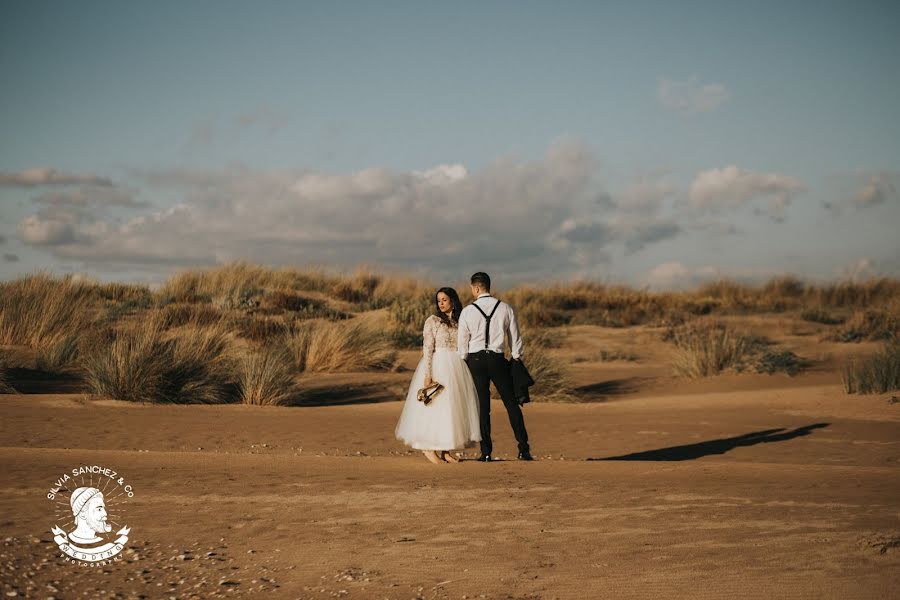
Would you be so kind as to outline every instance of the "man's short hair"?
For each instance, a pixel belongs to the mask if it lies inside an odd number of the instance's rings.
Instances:
[[[475,285],[479,285],[487,291],[490,291],[491,286],[491,282],[490,278],[488,274],[483,272],[477,272],[471,276],[470,284]]]

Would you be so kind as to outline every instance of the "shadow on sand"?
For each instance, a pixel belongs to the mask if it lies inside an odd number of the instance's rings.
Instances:
[[[583,402],[603,402],[607,401],[612,397],[625,395],[638,392],[655,378],[649,377],[631,377],[627,378],[609,380],[577,387],[574,390],[575,395]]]
[[[56,373],[38,369],[18,368],[8,368],[6,372],[9,385],[19,394],[62,394],[83,393],[89,391],[83,378],[74,373]]]
[[[284,405],[302,407],[348,405],[378,403],[397,400],[402,397],[396,388],[382,384],[332,384],[304,389]]]
[[[816,423],[789,430],[781,428],[758,431],[734,437],[710,440],[693,444],[669,447],[623,455],[603,458],[588,458],[587,461],[675,461],[692,460],[710,455],[726,453],[735,448],[759,444],[784,441],[808,435],[814,430],[827,427],[831,423]]]

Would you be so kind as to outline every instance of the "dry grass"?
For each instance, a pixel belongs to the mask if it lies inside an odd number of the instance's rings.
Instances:
[[[883,393],[900,389],[900,340],[890,340],[875,354],[867,358],[849,363],[845,368],[843,374],[843,381],[845,390],[848,394],[855,393],[864,394]]]
[[[66,340],[78,335],[92,326],[96,313],[95,307],[97,297],[91,284],[76,281],[70,276],[59,278],[42,273],[0,284],[0,345],[22,345],[38,349],[48,349],[67,344]]]
[[[78,369],[89,363],[97,390],[114,390],[115,397],[159,397],[169,401],[221,402],[239,379],[237,363],[222,372],[220,355],[230,354],[212,344],[191,349],[190,333],[208,329],[263,345],[286,344],[297,371],[358,371],[389,368],[396,359],[395,349],[421,346],[421,325],[433,311],[434,285],[419,279],[385,274],[363,267],[350,274],[316,269],[272,268],[238,262],[206,270],[185,271],[169,279],[157,294],[140,285],[95,282],[40,273],[0,284],[0,344],[32,348],[38,368],[53,372]],[[626,327],[642,324],[674,327],[697,321],[698,316],[792,311],[806,321],[833,326],[834,338],[846,341],[889,339],[900,334],[900,280],[887,279],[814,285],[787,276],[754,287],[725,279],[685,292],[653,292],[598,282],[578,282],[548,286],[522,286],[497,294],[515,307],[523,327],[529,328],[529,355],[546,374],[547,391],[559,382],[563,368],[551,356],[543,328],[574,324]],[[756,361],[757,370],[796,372],[803,360],[784,351],[761,354],[755,343],[731,331],[712,330],[699,337],[688,335],[678,341],[679,371],[700,376]],[[156,383],[155,391],[144,394],[126,381],[155,378],[158,370],[175,377],[171,384]],[[358,314],[385,308],[390,320],[376,329],[361,325]],[[470,301],[468,285],[457,285],[464,303]],[[124,362],[147,364],[146,374],[140,368]],[[152,319],[161,331],[147,330]],[[212,374],[222,374],[217,388]]]
[[[722,324],[713,322],[702,322],[677,328],[672,331],[671,340],[676,346],[673,362],[674,371],[677,375],[694,378],[706,377],[718,374],[730,368],[740,369],[751,352],[751,345],[747,337]]]
[[[530,388],[530,397],[535,401],[558,402],[571,402],[577,400],[574,391],[574,385],[566,373],[564,363],[551,355],[548,350],[539,346],[534,345],[527,347],[523,359],[525,364],[536,384]]]
[[[406,298],[394,300],[389,309],[391,328],[389,332],[389,336],[396,347],[407,348],[417,347],[423,345],[423,327],[426,320],[435,310],[433,295],[435,291],[420,289]]]
[[[900,310],[896,302],[887,308],[869,308],[855,311],[834,337],[837,341],[854,342],[865,340],[872,340],[876,341],[894,338],[900,338]]]
[[[834,315],[823,309],[819,308],[811,308],[801,311],[800,318],[805,321],[827,325],[835,325],[843,323],[846,320],[842,317]]]
[[[303,372],[348,372],[381,369],[390,369],[396,361],[397,354],[386,334],[362,324],[353,322],[338,322],[311,321],[300,324],[297,329],[285,337],[285,343],[289,351],[296,369]]]
[[[339,301],[355,305],[361,310],[385,307],[430,285],[412,277],[382,275],[361,267],[351,274],[332,273],[322,269],[301,270],[293,268],[272,269],[264,266],[240,262],[233,262],[213,269],[184,271],[170,278],[158,292],[162,303],[177,302],[197,303],[205,301],[223,309],[252,307],[258,305],[264,293],[276,291],[287,293],[302,291],[322,293]]]
[[[144,319],[116,333],[115,338],[107,344],[100,346],[83,360],[87,384],[93,393],[110,398],[129,401],[175,403],[222,403],[230,401],[234,397],[233,358],[230,332],[222,322],[209,326],[188,325],[175,332],[165,332],[165,316],[155,311]]]
[[[292,358],[288,351],[282,346],[265,346],[260,349],[251,351],[244,355],[239,364],[239,396],[242,403],[252,405],[279,405],[287,403],[292,397],[296,390],[292,372]]]
[[[788,310],[806,310],[813,321],[828,310],[848,308],[879,308],[896,316],[900,313],[895,300],[900,294],[900,279],[875,279],[865,282],[843,282],[816,286],[791,277],[781,277],[756,286],[725,280],[708,283],[694,290],[679,292],[652,292],[620,286],[611,286],[594,282],[581,282],[540,287],[523,285],[501,295],[516,308],[524,325],[535,327],[553,327],[570,324],[586,324],[613,327],[625,327],[642,324],[657,325],[677,325],[698,316],[713,314],[740,314],[782,312]]]

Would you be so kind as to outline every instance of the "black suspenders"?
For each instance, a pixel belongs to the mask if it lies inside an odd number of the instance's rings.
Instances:
[[[489,343],[490,323],[493,316],[497,308],[501,302],[499,299],[489,315],[485,314],[483,310],[473,301],[472,305],[484,316],[486,320],[485,333],[485,342],[484,349],[487,350]]]

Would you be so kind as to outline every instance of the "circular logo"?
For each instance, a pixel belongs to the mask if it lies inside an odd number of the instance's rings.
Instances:
[[[127,543],[130,528],[124,524],[123,505],[134,496],[132,486],[127,484],[122,476],[114,470],[98,465],[88,465],[74,468],[56,480],[46,496],[54,504],[55,522],[51,529],[55,542],[68,561],[90,566],[104,565],[120,559],[119,554]]]

